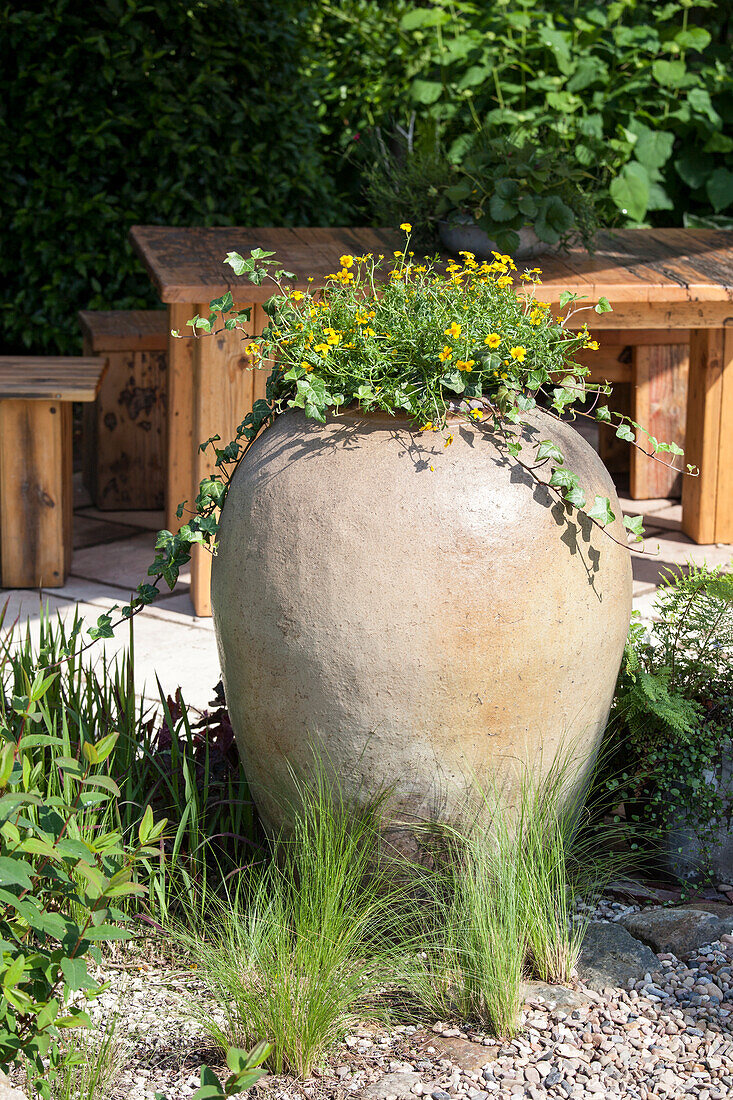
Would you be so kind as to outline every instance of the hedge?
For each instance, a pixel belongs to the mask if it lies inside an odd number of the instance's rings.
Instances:
[[[0,6],[0,161],[3,166],[3,216],[0,256],[6,290],[3,296],[1,350],[7,354],[24,350],[64,353],[78,351],[77,309],[146,307],[156,303],[152,288],[126,238],[134,223],[187,224],[322,224],[345,217],[324,159],[313,89],[318,83],[318,59],[313,57],[307,11],[299,0],[103,0],[46,0],[20,5],[11,1]]]

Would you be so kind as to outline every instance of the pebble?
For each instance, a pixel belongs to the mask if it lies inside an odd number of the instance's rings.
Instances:
[[[659,956],[659,973],[648,974],[629,991],[609,987],[582,1005],[552,1008],[553,1002],[532,1002],[525,1006],[523,1030],[510,1042],[450,1019],[423,1026],[353,1027],[333,1056],[308,1082],[273,1074],[250,1094],[251,1100],[355,1100],[391,1073],[414,1074],[420,1082],[409,1088],[410,1096],[432,1100],[509,1100],[514,1097],[535,1100],[626,1100],[674,1100],[683,1095],[691,1100],[728,1100],[733,1094],[733,933],[681,960],[668,952]],[[133,970],[122,946],[114,960],[123,966],[102,966],[97,973],[111,987],[87,1007],[95,1027],[116,1015],[115,1041],[125,1054],[114,1094],[133,1100],[152,1100],[158,1091],[165,1100],[188,1100],[199,1084],[199,1067],[207,1063],[226,1073],[206,1043],[200,1025],[187,1014],[187,1002],[205,1003],[206,991],[196,972],[148,962]],[[463,1069],[428,1040],[441,1037],[475,1045],[477,1050],[492,1046],[486,1069]],[[610,921],[639,908],[605,900],[591,916]]]

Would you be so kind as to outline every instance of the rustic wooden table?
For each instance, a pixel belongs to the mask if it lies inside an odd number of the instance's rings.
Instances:
[[[641,344],[649,345],[649,330],[678,330],[690,343],[685,460],[700,466],[700,477],[683,479],[683,530],[697,543],[733,542],[733,231],[670,229],[634,229],[600,233],[593,256],[577,249],[558,257],[542,256],[542,298],[556,304],[564,290],[588,296],[590,302],[606,295],[614,312],[601,315],[590,314],[593,330],[623,330],[631,345],[638,330]],[[247,255],[255,246],[275,251],[285,268],[298,274],[293,286],[306,286],[306,276],[314,276],[315,285],[336,268],[342,253],[390,252],[403,238],[390,230],[353,228],[183,228],[136,225],[130,235],[169,314],[170,329],[186,331],[185,322],[195,314],[207,314],[209,300],[231,290],[236,306],[252,308],[252,336],[261,332],[267,320],[261,305],[272,293],[267,284],[258,287],[235,275],[223,259],[230,249]],[[169,339],[167,520],[170,530],[180,525],[175,513],[179,501],[195,499],[199,480],[211,471],[209,456],[198,452],[198,443],[215,434],[228,439],[258,396],[264,396],[264,374],[252,371],[239,331],[207,339]],[[210,615],[210,558],[199,552],[192,559],[192,597],[197,614]]]

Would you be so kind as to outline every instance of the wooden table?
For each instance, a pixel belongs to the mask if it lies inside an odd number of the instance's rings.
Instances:
[[[686,460],[701,467],[700,477],[683,479],[683,530],[697,543],[733,542],[733,231],[669,229],[634,229],[600,233],[592,256],[580,250],[538,260],[544,274],[540,297],[555,304],[564,290],[586,295],[593,302],[606,295],[614,311],[603,315],[587,314],[593,330],[623,330],[632,345],[638,331],[640,347],[650,346],[650,330],[678,330],[690,343]],[[253,307],[251,335],[259,334],[267,321],[261,305],[272,293],[267,283],[258,287],[235,275],[223,259],[230,249],[245,255],[254,247],[275,250],[284,267],[298,274],[293,286],[307,287],[306,276],[313,275],[315,285],[336,268],[342,253],[382,252],[389,256],[404,238],[391,230],[352,228],[183,228],[136,225],[130,235],[169,314],[169,328],[185,331],[185,322],[196,313],[207,315],[209,300],[231,290],[237,307]],[[240,331],[202,339],[169,339],[167,522],[170,529],[177,529],[176,507],[181,500],[194,501],[200,479],[210,472],[210,456],[198,454],[198,443],[215,434],[229,440],[256,397],[264,395],[265,374],[251,371]],[[198,551],[192,561],[192,598],[198,615],[209,614],[210,558]],[[655,369],[648,357],[640,359],[640,369]]]

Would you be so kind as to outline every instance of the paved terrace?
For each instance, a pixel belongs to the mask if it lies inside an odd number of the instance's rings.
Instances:
[[[9,621],[18,617],[37,633],[42,605],[68,619],[77,609],[89,625],[95,624],[98,615],[115,603],[124,603],[146,573],[153,556],[154,534],[164,526],[164,512],[102,512],[95,509],[75,475],[74,554],[71,572],[65,587],[47,590],[40,596],[37,590],[0,590],[0,602],[8,601]],[[220,674],[212,619],[196,617],[189,593],[189,576],[184,573],[175,592],[166,594],[135,618],[136,687],[139,694],[157,700],[156,674],[165,692],[173,694],[180,685],[187,704],[199,709],[207,707]],[[679,501],[664,499],[636,502],[621,496],[621,504],[627,514],[644,514],[647,533],[645,547],[654,557],[633,556],[634,606],[649,617],[661,570],[691,559],[712,565],[732,563],[733,547],[728,545],[696,545],[680,531],[681,507]],[[113,654],[127,643],[128,633],[124,627],[118,629],[115,639],[104,642],[108,654]]]

